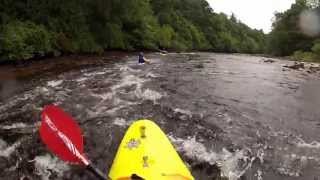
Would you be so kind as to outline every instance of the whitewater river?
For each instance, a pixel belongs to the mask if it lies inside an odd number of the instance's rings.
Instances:
[[[266,63],[263,57],[206,53],[172,53],[165,55],[154,53],[146,56],[152,60],[152,65],[136,65],[137,57],[131,55],[109,61],[100,66],[92,66],[30,79],[22,82],[1,83],[2,98],[0,100],[0,179],[14,180],[41,179],[94,179],[94,177],[77,166],[68,165],[54,157],[41,142],[37,130],[40,121],[39,114],[45,104],[56,104],[72,115],[79,123],[83,131],[85,142],[85,151],[89,158],[104,172],[108,172],[119,144],[128,126],[136,120],[144,118],[154,120],[166,133],[192,172],[196,179],[201,180],[223,179],[236,180],[285,180],[289,179],[306,180],[320,180],[320,72],[309,73],[304,70],[283,69],[283,65],[293,63],[274,59],[275,63]],[[9,96],[6,91],[19,85],[19,90]]]

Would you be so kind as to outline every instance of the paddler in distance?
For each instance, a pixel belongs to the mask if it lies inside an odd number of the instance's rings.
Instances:
[[[144,56],[143,52],[140,52],[139,55],[139,59],[138,60],[139,64],[144,64],[145,63],[150,64],[151,63],[150,60],[146,59]]]

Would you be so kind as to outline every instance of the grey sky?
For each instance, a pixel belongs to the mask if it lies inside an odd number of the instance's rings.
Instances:
[[[229,15],[233,12],[239,20],[240,20],[244,23],[253,28],[259,29],[263,29],[267,33],[271,31],[271,26],[273,17],[275,12],[282,12],[290,8],[292,4],[296,0],[207,0],[216,13],[223,12]]]

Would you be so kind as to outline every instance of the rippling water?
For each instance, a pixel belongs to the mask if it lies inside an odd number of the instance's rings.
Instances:
[[[28,88],[0,101],[0,179],[94,179],[91,175],[74,166],[65,164],[50,154],[38,138],[39,113],[44,105],[53,103],[62,107],[79,121],[85,137],[85,151],[92,161],[105,172],[108,172],[117,149],[126,129],[133,121],[143,118],[151,119],[158,123],[168,136],[190,168],[196,179],[258,179],[320,179],[320,86],[319,73],[308,74],[308,72],[283,69],[282,65],[288,62],[275,59],[275,63],[264,63],[262,57],[205,53],[186,53],[162,55],[156,53],[147,55],[154,62],[150,65],[136,65],[136,57],[130,56],[116,61],[112,61],[100,67],[90,67],[41,78],[29,83]],[[11,86],[19,86],[18,81]]]

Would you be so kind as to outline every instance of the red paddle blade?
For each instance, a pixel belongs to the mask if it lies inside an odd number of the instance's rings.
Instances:
[[[53,153],[63,160],[71,163],[88,165],[89,163],[83,154],[83,138],[81,133],[81,129],[74,119],[57,106],[50,105],[45,107],[42,113],[41,118],[42,120],[40,128],[40,136],[42,140],[48,147]]]

